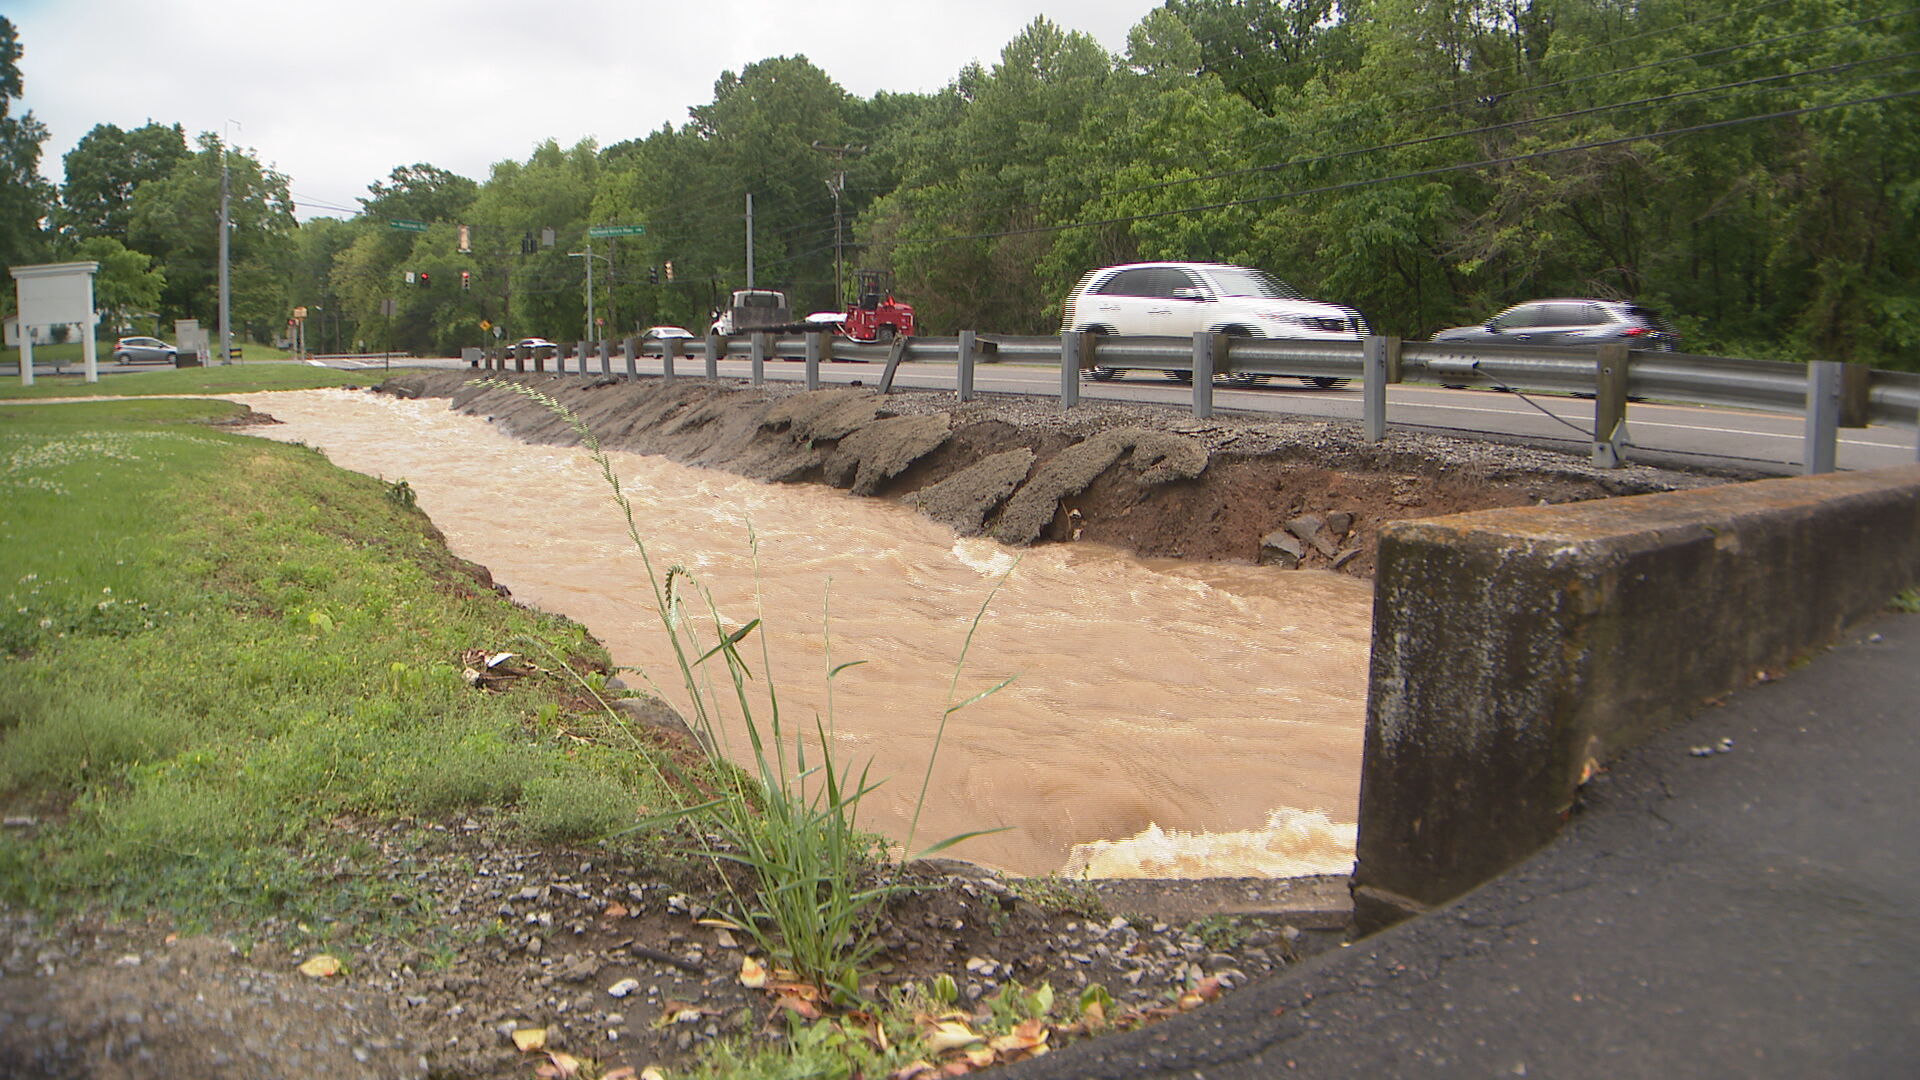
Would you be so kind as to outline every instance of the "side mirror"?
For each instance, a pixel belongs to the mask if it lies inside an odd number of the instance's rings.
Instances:
[[[1502,332],[1502,327],[1497,319],[1490,319],[1483,325],[1488,332],[1496,334]]]

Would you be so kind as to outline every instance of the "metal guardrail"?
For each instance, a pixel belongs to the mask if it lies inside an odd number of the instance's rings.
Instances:
[[[1877,424],[1920,430],[1920,373],[1895,372],[1822,361],[1807,364],[1628,349],[1618,343],[1590,348],[1442,342],[1403,343],[1392,336],[1344,340],[1242,338],[1203,333],[1188,337],[1124,337],[1071,332],[1053,336],[978,335],[970,332],[951,338],[902,338],[886,343],[857,343],[823,332],[780,336],[764,334],[661,341],[630,338],[619,344],[561,346],[546,357],[510,348],[470,350],[463,354],[472,367],[542,371],[550,361],[557,372],[599,373],[636,375],[636,358],[661,360],[665,377],[677,376],[679,362],[704,362],[705,376],[718,379],[718,360],[744,352],[752,361],[751,382],[760,384],[767,359],[801,358],[808,388],[819,387],[819,363],[831,360],[886,362],[879,389],[887,393],[900,363],[919,361],[957,363],[960,399],[972,397],[973,365],[993,361],[1062,367],[1061,401],[1068,409],[1078,402],[1080,375],[1145,369],[1192,377],[1195,415],[1211,416],[1213,377],[1291,377],[1312,380],[1359,380],[1364,388],[1367,437],[1385,437],[1385,384],[1405,382],[1591,396],[1595,401],[1594,459],[1607,465],[1620,463],[1627,401],[1643,399],[1806,416],[1808,472],[1832,469],[1837,427]]]

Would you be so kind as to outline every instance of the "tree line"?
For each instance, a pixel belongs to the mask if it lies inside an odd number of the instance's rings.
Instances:
[[[474,181],[422,162],[371,184],[357,215],[295,223],[286,178],[209,134],[189,145],[180,126],[95,127],[68,156],[58,191],[36,181],[35,121],[4,111],[20,87],[10,59],[0,71],[0,167],[12,174],[0,210],[14,239],[6,253],[120,259],[127,305],[206,319],[212,313],[212,205],[223,163],[234,191],[234,321],[257,336],[277,332],[295,305],[309,307],[309,346],[445,352],[507,336],[585,337],[588,243],[603,334],[618,337],[657,322],[700,328],[729,290],[745,285],[745,203],[754,200],[754,283],[788,290],[801,311],[843,307],[844,267],[889,269],[927,332],[1050,333],[1072,283],[1094,267],[1144,259],[1216,260],[1265,267],[1309,295],[1359,307],[1378,331],[1417,338],[1541,295],[1632,299],[1666,312],[1694,351],[1786,359],[1831,358],[1920,371],[1920,89],[1917,9],[1850,0],[1170,0],[1135,25],[1120,55],[1040,17],[1005,46],[995,63],[968,65],[938,92],[852,95],[803,56],[776,56],[723,74],[686,122],[606,146],[549,142]],[[644,226],[645,234],[589,239],[596,225]],[[17,38],[0,18],[0,56],[18,56]]]

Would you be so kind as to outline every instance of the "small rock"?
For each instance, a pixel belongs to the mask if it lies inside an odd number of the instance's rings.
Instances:
[[[617,998],[625,998],[636,990],[640,985],[637,979],[631,978],[624,978],[607,988],[608,995]]]

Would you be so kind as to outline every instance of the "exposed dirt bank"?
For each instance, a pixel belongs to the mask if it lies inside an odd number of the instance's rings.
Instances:
[[[1093,541],[1151,556],[1275,563],[1372,575],[1376,533],[1386,521],[1496,507],[1571,501],[1710,485],[1729,477],[1637,466],[1607,471],[1560,451],[1401,430],[1371,445],[1352,422],[1234,417],[1197,420],[1166,407],[1100,402],[1063,412],[1051,401],[991,395],[962,405],[949,393],[918,391],[885,395],[859,387],[805,391],[790,383],[753,388],[734,382],[585,379],[549,375],[497,375],[555,398],[578,414],[604,446],[781,482],[817,482],[906,503],[966,534],[985,534],[1007,543]],[[578,444],[578,434],[543,405],[505,388],[474,386],[469,372],[414,372],[391,377],[380,389],[409,397],[449,397],[454,408],[489,419],[530,442]]]

